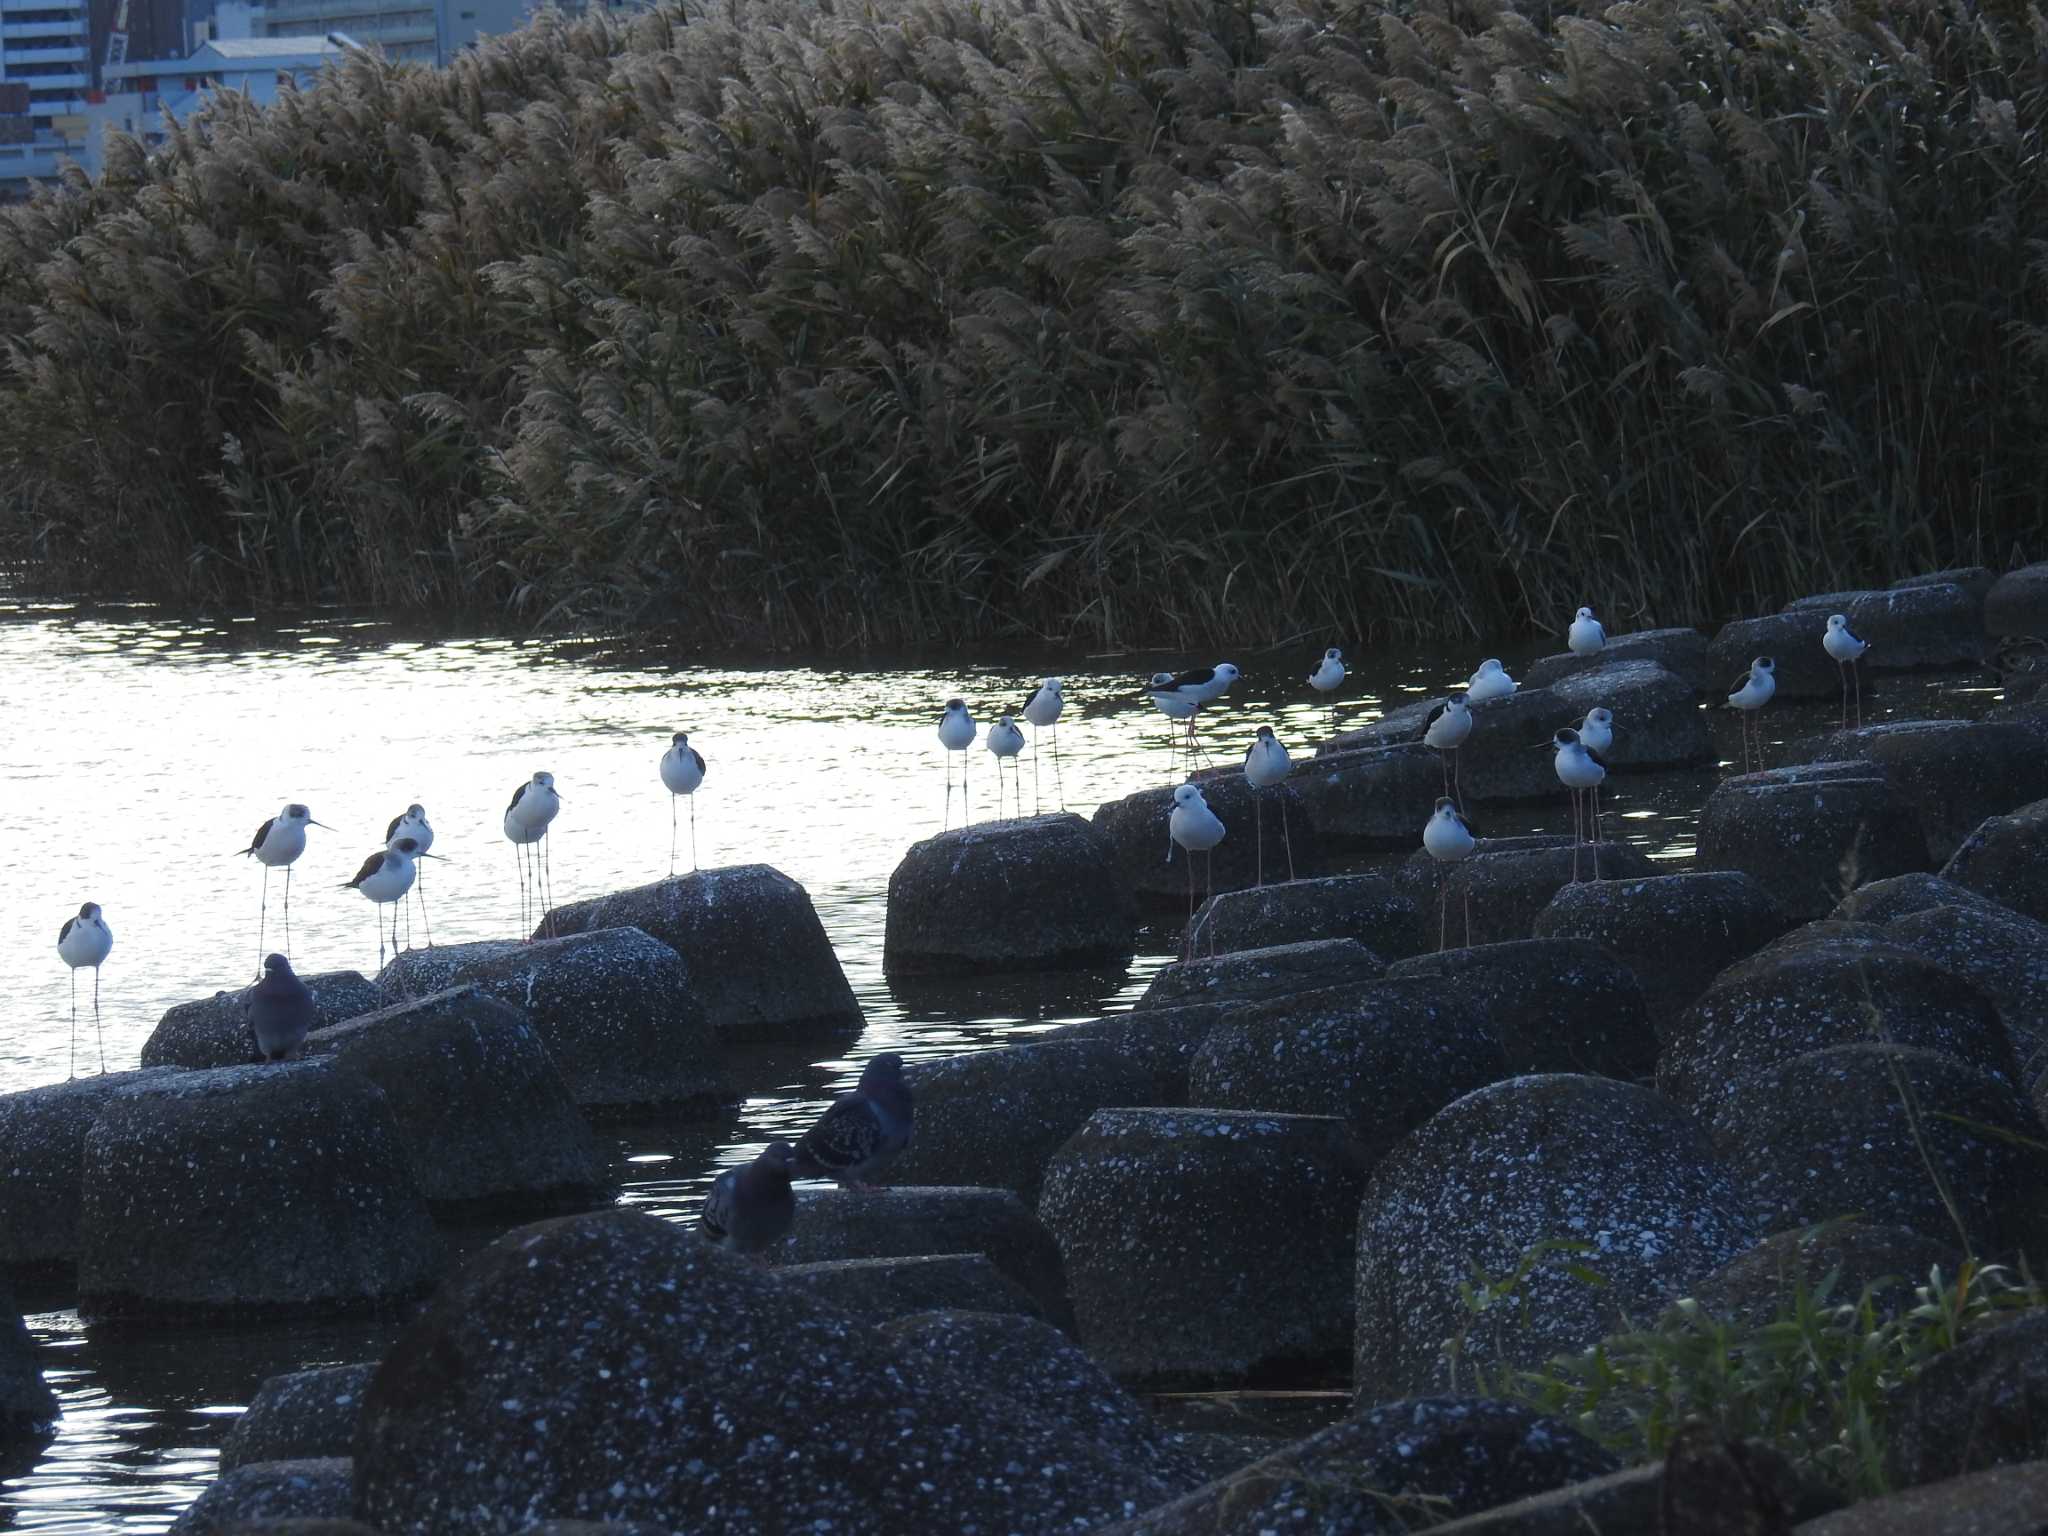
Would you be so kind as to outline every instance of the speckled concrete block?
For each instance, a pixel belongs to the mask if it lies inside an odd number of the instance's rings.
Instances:
[[[920,1313],[950,1308],[1042,1318],[1034,1297],[979,1253],[947,1254],[835,1260],[781,1267],[777,1278],[818,1302],[876,1323]]]
[[[1413,957],[1388,968],[1387,979],[1425,982],[1454,994],[1479,1016],[1500,1046],[1506,1075],[1568,1071],[1635,1080],[1653,1071],[1658,1045],[1636,977],[1611,951],[1588,939],[1559,938],[1509,941]]]
[[[1845,892],[1864,884],[1930,868],[1927,838],[1917,807],[1882,774],[1864,763],[1840,763],[1746,775],[1728,779],[1713,789],[1699,815],[1697,865],[1702,870],[1736,870],[1753,876],[1793,918],[1817,918],[1833,910]]]
[[[1795,1536],[2035,1536],[2041,1529],[2041,1511],[2048,1506],[2048,1461],[2032,1461],[1996,1468],[1856,1503],[1851,1508],[1806,1522],[1798,1527]]]
[[[1387,849],[1411,847],[1436,798],[1446,791],[1445,763],[1434,749],[1404,739],[1401,743],[1318,755],[1297,764],[1288,781],[1330,846],[1353,849]],[[1418,722],[1407,734],[1420,734]]]
[[[535,930],[537,939],[614,927],[636,927],[680,954],[691,978],[692,992],[715,1032],[723,1038],[762,1039],[859,1029],[864,1018],[808,893],[801,884],[768,865],[752,864],[696,872],[558,908]]]
[[[1963,978],[1896,944],[1861,936],[1835,936],[1795,946],[1774,947],[1728,969],[1674,1022],[1658,1064],[1657,1087],[1667,1097],[1704,1115],[1744,1092],[1747,1078],[1807,1052],[1876,1040],[1943,1051],[2017,1090],[2021,1080],[2011,1041],[1994,1005]]]
[[[1480,1013],[1451,991],[1426,981],[1380,982],[1293,995],[1233,1010],[1214,1027],[1190,1067],[1190,1103],[1199,1107],[1337,1117],[1348,1124],[1369,1168],[1407,1134],[1456,1097],[1508,1075],[1499,1043]]]
[[[171,1080],[176,1070],[164,1069],[94,1075],[0,1096],[0,1230],[0,1273],[31,1284],[68,1281],[77,1258],[82,1166],[86,1134],[108,1101],[121,1089],[140,1082]]]
[[[1529,939],[1538,915],[1562,889],[1579,879],[1624,880],[1655,876],[1662,868],[1628,843],[1605,841],[1596,848],[1581,844],[1575,857],[1570,835],[1526,835],[1507,837],[1480,837],[1474,853],[1464,860],[1444,865],[1419,848],[1400,866],[1395,880],[1422,912],[1431,941],[1443,936],[1448,946],[1466,946],[1468,909],[1471,947]]]
[[[14,1298],[4,1282],[0,1280],[0,1448],[10,1449],[43,1441],[58,1418],[58,1406],[52,1392],[42,1378],[35,1351]]]
[[[809,1265],[832,1260],[980,1253],[1032,1297],[1037,1311],[1059,1328],[1071,1328],[1072,1319],[1059,1249],[1036,1215],[1011,1190],[981,1187],[907,1186],[867,1191],[806,1187],[797,1190],[797,1214],[789,1235],[767,1250],[765,1257],[779,1265]]]
[[[1785,607],[1783,614],[1818,623],[1812,643],[1817,648],[1829,614],[1844,613],[1853,632],[1871,647],[1857,665],[1875,671],[1966,667],[1980,663],[1988,652],[1985,625],[1986,594],[1960,582],[1922,582],[1912,586],[1821,594],[1800,598]]]
[[[1107,1015],[1101,1019],[1069,1025],[1038,1038],[1048,1041],[1095,1039],[1109,1046],[1140,1079],[1139,1102],[1155,1106],[1179,1106],[1188,1103],[1188,1076],[1192,1058],[1231,1003],[1221,1002],[1158,1006]]]
[[[221,1446],[219,1465],[222,1473],[247,1464],[351,1456],[363,1395],[376,1366],[372,1362],[290,1372],[266,1379]]]
[[[1985,566],[1969,566],[1940,570],[1903,578],[1889,584],[1889,590],[1902,591],[1921,587],[1951,585],[1959,587],[1974,597],[1981,605],[1998,580],[1998,574]]]
[[[1086,969],[1128,960],[1134,949],[1136,910],[1114,852],[1105,839],[1079,815],[1059,814],[1006,822],[984,822],[913,843],[889,879],[883,962],[890,975],[985,974],[990,972]]]
[[[1264,949],[1237,951],[1170,964],[1158,970],[1135,1006],[1140,1011],[1204,1003],[1233,1006],[1265,998],[1336,985],[1353,985],[1377,979],[1385,972],[1382,958],[1352,938],[1303,941]]]
[[[1653,660],[1616,657],[1559,679],[1546,690],[1570,711],[1575,724],[1594,708],[1607,707],[1614,714],[1614,742],[1603,756],[1611,771],[1622,773],[1665,770],[1712,761],[1711,738],[1692,683]],[[1553,776],[1547,792],[1556,794],[1554,771],[1541,755],[1532,753]]]
[[[1901,1387],[1887,1415],[1891,1435],[1886,1466],[1894,1486],[1922,1485],[2003,1465],[2048,1460],[2048,1312],[2033,1311],[1974,1336],[1928,1362],[1923,1370]]]
[[[1710,646],[1714,680],[1704,691],[1709,706],[1720,706],[1741,680],[1746,681],[1753,658],[1769,655],[1774,662],[1775,701],[1839,699],[1842,679],[1837,665],[1822,647],[1826,613],[1784,613],[1729,622],[1718,632]]]
[[[439,1208],[535,1213],[584,1208],[611,1198],[608,1160],[574,1102],[552,1058],[519,1012],[466,984],[312,1033],[304,1047],[309,1056],[327,1057],[373,1081],[385,1092],[426,1197]]]
[[[2048,563],[2041,563],[2007,572],[1998,577],[1987,594],[1984,606],[1984,627],[1991,635],[2003,637],[2048,635]]]
[[[1038,1212],[1062,1249],[1081,1343],[1114,1377],[1144,1387],[1216,1387],[1340,1380],[1352,1322],[1348,1271],[1353,1217],[1365,1170],[1364,1156],[1342,1121],[1333,1118],[1236,1111],[1117,1108],[1098,1111],[1049,1164]]]
[[[2048,1135],[2021,1092],[1941,1051],[1858,1043],[1803,1054],[1751,1076],[1716,1109],[1709,1124],[1712,1138],[1733,1169],[1744,1199],[1769,1231],[1855,1214],[1875,1222],[1900,1225],[1938,1239],[1954,1236],[1958,1217],[1979,1256],[1997,1261],[2025,1254],[2039,1273],[2048,1255]]]
[[[397,1301],[422,1291],[435,1277],[440,1247],[388,1103],[375,1084],[323,1061],[212,1069],[129,1086],[110,1101],[85,1138],[79,1232],[79,1306],[87,1317],[219,1318],[350,1310]]]
[[[2048,799],[2019,807],[2008,814],[1990,817],[1970,832],[1940,872],[1944,880],[1997,902],[2037,921],[2048,922]]]
[[[1666,628],[1609,635],[1601,651],[1583,656],[1567,652],[1545,656],[1530,664],[1521,680],[1531,688],[1546,688],[1563,679],[1623,661],[1648,661],[1658,664],[1681,679],[1696,692],[1706,692],[1720,677],[1711,660],[1708,637],[1699,630],[1688,628]]]
[[[1985,818],[2005,814],[2048,795],[2048,758],[2038,751],[2029,733],[2017,726],[1984,721],[1926,720],[1886,722],[1828,736],[1820,754],[1831,759],[1860,758],[1876,764],[1893,784],[1919,810],[1933,861],[1948,860]]]
[[[1762,1327],[1789,1313],[1801,1285],[1818,1300],[1824,1280],[1835,1277],[1825,1296],[1825,1305],[1856,1304],[1867,1292],[1880,1315],[1895,1315],[1915,1304],[1914,1287],[1926,1283],[1931,1268],[1939,1266],[1946,1277],[1956,1276],[1962,1255],[1954,1240],[1941,1241],[1903,1227],[1848,1220],[1780,1232],[1757,1244],[1693,1286],[1689,1293],[1711,1317],[1749,1327]]]
[[[517,1229],[483,1251],[439,1293],[388,1354],[368,1392],[357,1463],[357,1515],[390,1536],[518,1533],[536,1508],[560,1518],[643,1521],[696,1536],[735,1536],[825,1528],[851,1536],[912,1532],[1085,1530],[1164,1501],[1185,1489],[1101,1448],[1079,1426],[1043,1418],[884,1339],[870,1325],[810,1301],[766,1271],[707,1246],[684,1229],[644,1214],[615,1210]]]
[[[1319,830],[1304,801],[1291,784],[1255,792],[1235,767],[1196,776],[1206,802],[1227,829],[1223,842],[1212,852],[1193,857],[1193,883],[1197,901],[1214,892],[1255,886],[1263,841],[1263,866],[1269,878],[1287,871],[1290,842],[1296,875],[1309,878],[1321,873],[1324,855]],[[1189,854],[1169,839],[1172,788],[1154,787],[1099,806],[1091,824],[1113,850],[1123,882],[1142,906],[1186,911],[1189,891]]]
[[[619,1114],[663,1106],[708,1109],[732,1097],[714,1037],[682,959],[666,945],[635,928],[610,928],[549,940],[475,947],[427,991],[468,983],[520,1011],[553,1059],[576,1103],[591,1114]],[[378,981],[398,1001],[404,988],[436,978],[439,951],[418,951],[392,963]]]
[[[1384,1402],[1170,1504],[1097,1536],[1255,1536],[1284,1530],[1290,1536],[1389,1536],[1411,1528],[1404,1516],[1427,1510],[1430,1522],[1480,1511],[1610,1473],[1617,1463],[1612,1455],[1566,1424],[1516,1405],[1478,1397],[1435,1397]]]
[[[1135,1101],[1147,1083],[1124,1057],[1100,1041],[1058,1038],[911,1064],[904,1074],[914,1096],[915,1123],[910,1146],[889,1170],[890,1182],[899,1185],[979,1185],[1013,1190],[1028,1204],[1036,1201],[1047,1160],[1098,1107]]]
[[[1384,875],[1362,874],[1280,882],[1249,890],[1222,893],[1204,903],[1197,916],[1193,948],[1203,954],[1256,950],[1307,941],[1348,938],[1357,940],[1382,958],[1391,959],[1419,953],[1424,947],[1423,923],[1415,905]]]
[[[1702,1132],[1686,1113],[1646,1089],[1594,1076],[1550,1075],[1514,1078],[1469,1094],[1436,1115],[1377,1166],[1361,1205],[1356,1252],[1357,1314],[1354,1388],[1362,1405],[1451,1381],[1444,1343],[1462,1335],[1468,1355],[1489,1370],[1532,1365],[1593,1342],[1625,1315],[1639,1320],[1654,1315],[1665,1300],[1747,1248],[1756,1235],[1749,1212]],[[1518,1306],[1474,1320],[1459,1296],[1460,1285],[1512,1273],[1537,1244],[1558,1240],[1584,1244],[1585,1250],[1540,1257],[1521,1284]],[[1568,1272],[1572,1265],[1589,1266],[1607,1282],[1596,1289]]]
[[[244,1064],[259,1059],[245,1014],[241,990],[216,992],[211,998],[181,1004],[167,1010],[142,1048],[140,1060],[143,1068],[163,1066],[197,1069]],[[300,977],[315,997],[315,1030],[384,1006],[386,1000],[378,987],[356,971],[344,970]]]
[[[1563,885],[1533,923],[1535,938],[1578,937],[1604,944],[1631,968],[1642,988],[1651,1019],[1660,1030],[1707,988],[1719,971],[1759,949],[1794,926],[1792,920],[1758,882],[1739,872],[1717,870]]]
[[[2008,910],[2003,903],[1936,874],[1907,874],[1876,882],[1846,894],[1829,915],[1833,919],[1884,924],[1899,917],[1947,905],[1964,905],[1992,911]]]
[[[1889,940],[1967,980],[1993,1002],[2005,1024],[2024,1075],[2031,1079],[2027,1064],[2048,1049],[2048,924],[1992,904],[1941,905],[1894,918],[1882,927]]]
[[[255,1521],[313,1517],[346,1518],[352,1510],[351,1462],[344,1457],[306,1460],[250,1463],[224,1473],[202,1491],[198,1499],[184,1510],[169,1528],[170,1536],[230,1536]]]

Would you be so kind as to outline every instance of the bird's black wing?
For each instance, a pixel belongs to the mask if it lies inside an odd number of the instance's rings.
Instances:
[[[1476,840],[1479,835],[1462,811],[1453,806],[1450,811],[1456,823],[1470,836]]]
[[[274,824],[276,817],[265,819],[256,831],[250,845],[239,852],[244,856],[252,856],[261,848]]]
[[[1167,687],[1174,690],[1204,686],[1214,681],[1216,674],[1214,669],[1205,667],[1183,671],[1175,675]]]
[[[67,939],[70,933],[79,921],[76,917],[66,919],[61,928],[58,941],[60,945]]]
[[[690,748],[690,755],[699,774],[704,774],[706,767],[705,761],[701,754],[696,749]]]
[[[395,835],[400,825],[405,819],[405,813],[393,818],[387,827],[386,838],[387,844]]]
[[[1439,701],[1430,709],[1423,722],[1423,730],[1425,734],[1446,712],[1450,701],[1448,697],[1443,700]]]
[[[1600,753],[1588,748],[1584,748],[1582,743],[1582,748],[1590,759],[1605,771],[1609,766],[1605,757]]]
[[[381,851],[368,857],[353,879],[346,883],[346,888],[357,888],[381,868],[386,855]]]
[[[507,807],[508,814],[517,807],[530,786],[528,782],[523,782],[517,787]]]
[[[1753,671],[1745,670],[1729,687],[1727,691],[1731,695],[1740,691],[1749,684],[1753,676]]]

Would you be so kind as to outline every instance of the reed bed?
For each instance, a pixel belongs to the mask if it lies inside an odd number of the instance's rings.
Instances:
[[[356,56],[268,110],[223,99],[154,151],[120,140],[99,183],[75,176],[0,214],[0,461],[11,489],[0,549],[35,584],[175,599],[497,607],[544,627],[689,621],[707,641],[770,646],[876,644],[1014,634],[1104,644],[1545,631],[1590,601],[1617,627],[1703,620],[1951,563],[2042,557],[2048,463],[2048,156],[2041,153],[2048,24],[2018,0],[1656,0],[1583,8],[1521,0],[718,0],[539,23],[432,72]]]

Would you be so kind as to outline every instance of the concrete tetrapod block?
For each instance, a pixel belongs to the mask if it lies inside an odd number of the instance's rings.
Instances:
[[[1917,807],[1882,773],[1862,764],[1842,763],[1824,777],[1799,769],[1770,771],[1726,779],[1711,792],[1699,816],[1697,867],[1703,870],[1736,870],[1753,876],[1793,918],[1817,918],[1833,910],[1843,895],[1861,885],[1930,868],[1926,833]]]
[[[0,1274],[24,1285],[68,1282],[76,1265],[85,1136],[107,1102],[121,1089],[140,1082],[168,1080],[176,1076],[174,1069],[94,1075],[0,1096],[0,1228]]]
[[[1606,707],[1614,714],[1614,743],[1603,756],[1612,772],[1623,773],[1664,770],[1713,761],[1713,743],[1691,682],[1649,659],[1614,659],[1559,679],[1547,690],[1581,721],[1593,708]]]
[[[1985,624],[1986,594],[1960,582],[1921,582],[1910,586],[1823,594],[1800,598],[1787,605],[1782,613],[1818,622],[1823,633],[1827,616],[1839,612],[1848,619],[1850,629],[1871,647],[1858,664],[1874,671],[1955,668],[1977,665],[1988,653]],[[1818,631],[1812,643],[1819,646]]]
[[[1971,831],[1940,872],[1944,880],[2036,920],[2048,923],[2048,798],[2014,809],[2010,814],[1991,816]]]
[[[1136,1101],[1155,1106],[1180,1106],[1189,1103],[1189,1071],[1194,1056],[1231,1003],[1194,1003],[1174,1006],[1161,1006],[1109,1014],[1101,1019],[1069,1025],[1036,1038],[1044,1041],[1095,1039],[1107,1045],[1142,1080]]]
[[[1659,1046],[1635,975],[1610,951],[1589,939],[1559,938],[1502,942],[1414,957],[1390,966],[1386,979],[1425,982],[1443,988],[1476,1013],[1499,1044],[1506,1076],[1567,1071],[1634,1080],[1653,1072]]]
[[[1625,842],[1604,841],[1596,848],[1582,844],[1575,855],[1569,834],[1479,838],[1475,852],[1463,861],[1443,865],[1418,848],[1400,867],[1395,880],[1424,915],[1426,932],[1446,939],[1448,946],[1496,944],[1529,939],[1539,914],[1576,878],[1613,881],[1646,878],[1659,874],[1662,867]]]
[[[1860,758],[1872,761],[1919,810],[1933,861],[1947,860],[1987,817],[2002,815],[2048,796],[2048,763],[2028,732],[2015,725],[1981,721],[1890,721],[1828,736],[1823,754],[1831,759]]]
[[[1263,949],[1322,939],[1353,938],[1383,958],[1393,959],[1418,953],[1425,947],[1421,916],[1413,902],[1384,875],[1362,874],[1273,883],[1252,889],[1221,893],[1205,902],[1198,913],[1191,946],[1197,953],[1214,954]]]
[[[1381,957],[1352,938],[1303,941],[1264,949],[1237,951],[1170,964],[1158,970],[1135,1006],[1139,1012],[1200,1003],[1231,1005],[1334,985],[1354,984],[1377,979],[1385,972]]]
[[[1711,659],[1709,638],[1699,630],[1688,628],[1668,628],[1609,635],[1602,649],[1588,656],[1565,652],[1545,656],[1530,664],[1520,680],[1530,688],[1546,688],[1563,679],[1621,661],[1651,660],[1679,677],[1698,693],[1708,692],[1721,678]]]
[[[1043,1417],[887,1340],[869,1324],[817,1303],[769,1273],[653,1216],[618,1209],[518,1228],[484,1250],[444,1287],[389,1351],[368,1391],[356,1462],[356,1516],[393,1536],[430,1531],[517,1531],[536,1509],[562,1519],[639,1521],[697,1536],[752,1536],[765,1531],[913,1532],[1086,1530],[1175,1496],[1186,1487],[1122,1459],[1070,1423]]]
[[[979,1253],[948,1254],[836,1260],[782,1267],[777,1278],[821,1303],[877,1323],[934,1310],[961,1309],[1042,1318],[1034,1297]]]
[[[440,1247],[390,1106],[374,1083],[322,1061],[183,1072],[166,1083],[138,1083],[110,1101],[85,1138],[79,1235],[79,1306],[85,1317],[216,1318],[346,1311],[393,1303],[424,1291],[436,1274]]]
[[[221,1448],[219,1464],[222,1473],[248,1463],[351,1456],[364,1392],[376,1367],[372,1362],[288,1372],[265,1380],[245,1411],[236,1420]]]
[[[142,1048],[140,1062],[144,1068],[164,1066],[195,1069],[244,1064],[259,1060],[238,990],[216,992],[213,997],[180,1004],[166,1011]],[[384,1006],[385,998],[378,987],[355,970],[344,970],[300,977],[314,996],[316,1030]]]
[[[1328,845],[1341,848],[1404,848],[1412,845],[1439,795],[1449,792],[1445,761],[1433,748],[1406,741],[1358,750],[1323,753],[1296,765],[1287,782],[1299,796]],[[1412,731],[1418,736],[1422,727],[1417,722]]]
[[[810,897],[803,885],[769,866],[756,864],[700,871],[558,908],[535,930],[537,939],[616,927],[634,927],[673,949],[684,961],[696,1000],[720,1038],[762,1039],[859,1029],[864,1018]]]
[[[1834,1286],[1824,1294],[1827,1305],[1857,1304],[1867,1291],[1880,1316],[1893,1316],[1915,1305],[1914,1287],[1926,1284],[1931,1269],[1938,1265],[1946,1276],[1954,1276],[1963,1257],[1953,1241],[1940,1241],[1904,1227],[1846,1219],[1782,1232],[1765,1239],[1692,1287],[1690,1295],[1712,1317],[1750,1327],[1762,1327],[1791,1312],[1800,1286],[1817,1299],[1831,1276]]]
[[[1449,1378],[1445,1341],[1463,1339],[1462,1353],[1491,1370],[1536,1364],[1592,1343],[1625,1316],[1641,1319],[1749,1246],[1756,1236],[1749,1211],[1703,1133],[1685,1112],[1645,1089],[1603,1078],[1562,1074],[1511,1079],[1468,1094],[1437,1114],[1376,1167],[1361,1205],[1356,1253],[1357,1311],[1354,1389],[1362,1405],[1441,1387]],[[1460,1286],[1509,1274],[1533,1256],[1516,1305],[1475,1321],[1461,1299]],[[1597,1272],[1606,1283],[1595,1289],[1570,1272],[1578,1264]],[[1560,1241],[1583,1247],[1537,1255],[1538,1245]]]
[[[1827,614],[1801,611],[1733,621],[1723,626],[1710,645],[1715,680],[1704,690],[1707,704],[1719,707],[1736,687],[1738,678],[1746,680],[1753,659],[1764,655],[1774,659],[1775,701],[1839,699],[1842,681],[1840,670],[1822,647]]]
[[[1743,1092],[1748,1077],[1811,1051],[1876,1040],[1943,1051],[2016,1091],[2024,1091],[2012,1043],[1994,1005],[1965,980],[1917,954],[1884,941],[1831,937],[1796,946],[1774,947],[1726,969],[1672,1026],[1657,1068],[1657,1088],[1670,1099],[1704,1114]]]
[[[1033,1298],[1037,1311],[1059,1328],[1071,1329],[1072,1319],[1059,1248],[1033,1212],[1011,1190],[968,1186],[903,1186],[869,1191],[803,1187],[796,1191],[797,1213],[788,1236],[766,1250],[765,1257],[778,1265],[809,1265],[835,1260],[980,1253]]]
[[[2048,562],[2023,567],[2000,575],[1990,588],[1984,603],[1984,627],[1991,635],[2004,637],[2048,635]]]
[[[576,1103],[592,1115],[630,1113],[664,1105],[705,1110],[732,1098],[715,1039],[682,960],[672,949],[635,928],[610,928],[524,944],[479,946],[427,991],[436,991],[465,982],[520,1011],[553,1058]],[[439,968],[412,955],[435,956],[436,950],[410,953],[379,977],[379,984],[400,1001],[400,987],[426,981]]]
[[[984,974],[988,972],[1087,969],[1128,960],[1134,952],[1136,909],[1112,847],[1079,815],[1058,814],[1005,822],[984,822],[913,843],[889,879],[883,962],[889,975]]]
[[[1789,930],[1794,923],[1757,881],[1740,872],[1720,871],[1577,883],[1562,887],[1534,921],[1534,937],[1579,937],[1603,943],[1631,968],[1641,986],[1653,1023],[1661,1030],[1707,988],[1716,974]]]
[[[1351,1217],[1365,1173],[1361,1150],[1337,1118],[1238,1111],[1114,1108],[1097,1111],[1050,1162],[1038,1212],[1062,1250],[1080,1343],[1094,1359],[1126,1384],[1156,1388],[1236,1386],[1340,1380],[1351,1327],[1349,1268]]]
[[[1268,879],[1287,872],[1290,844],[1295,874],[1307,878],[1321,873],[1323,854],[1319,831],[1301,796],[1289,782],[1265,791],[1254,791],[1237,769],[1196,777],[1207,804],[1227,830],[1216,849],[1193,858],[1193,887],[1197,901],[1210,893],[1257,885],[1261,857]],[[1172,788],[1155,787],[1098,806],[1091,824],[1113,849],[1124,882],[1141,906],[1169,911],[1178,903],[1185,912],[1189,891],[1189,854],[1169,839]]]
[[[2026,1257],[2039,1273],[2048,1257],[2048,1137],[2022,1093],[1946,1053],[1904,1046],[1854,1043],[1803,1054],[1747,1077],[1713,1112],[1709,1134],[1731,1168],[1745,1200],[1768,1231],[1800,1226],[1853,1214],[1948,1241],[1961,1226],[1976,1253],[1990,1261]]]
[[[1901,1388],[1891,1407],[1887,1469],[1895,1486],[1922,1485],[1998,1466],[2048,1460],[2048,1312],[2032,1311],[1973,1336],[1933,1359]]]
[[[305,1460],[249,1463],[223,1473],[170,1525],[170,1536],[233,1536],[252,1523],[293,1518],[346,1517],[351,1507],[351,1462],[343,1457]]]
[[[1886,938],[1963,978],[1993,1002],[2005,1024],[2024,1077],[2033,1078],[2028,1063],[2048,1049],[2048,925],[2000,906],[1971,904],[1939,906],[1893,918],[1882,927]]]
[[[382,1088],[413,1160],[423,1194],[438,1208],[538,1213],[583,1208],[608,1200],[613,1190],[607,1158],[576,1106],[552,1058],[519,1012],[466,984],[310,1034],[304,1049],[309,1056],[327,1057]]]
[[[1988,1470],[1860,1502],[1847,1509],[1800,1524],[1794,1536],[1981,1536],[2033,1536],[2041,1530],[2041,1510],[2048,1505],[2048,1461],[2033,1461]]]

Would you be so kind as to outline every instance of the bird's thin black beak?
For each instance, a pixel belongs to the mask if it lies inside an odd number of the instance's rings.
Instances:
[[[441,855],[437,855],[430,852],[421,852],[415,855],[416,859],[434,859],[444,862],[453,862]]]
[[[320,827],[327,830],[338,830],[327,824],[319,822],[316,819],[308,818],[309,824],[313,826]]]

